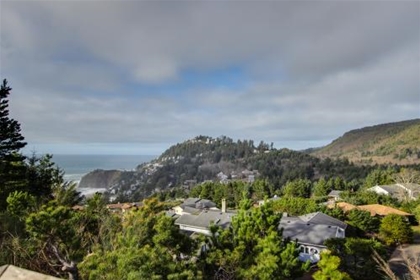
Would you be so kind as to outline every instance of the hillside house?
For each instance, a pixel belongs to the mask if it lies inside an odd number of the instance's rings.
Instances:
[[[384,185],[377,185],[373,187],[368,189],[369,191],[373,191],[379,194],[381,194],[391,196],[401,201],[406,200],[412,200],[416,199],[420,197],[420,186],[419,184],[411,183],[396,183],[398,184]]]
[[[333,190],[326,196],[328,196],[328,200],[331,201],[339,201],[340,199],[340,193],[341,195],[342,191],[337,190]]]
[[[334,238],[345,238],[345,231],[348,225],[330,216],[320,212],[316,212],[296,217],[283,216],[279,225],[279,230],[283,230],[283,238],[289,238],[293,241],[296,241],[299,245],[300,250],[299,259],[304,262],[308,260],[312,263],[317,263],[320,259],[320,253],[327,248],[324,243],[327,239]]]
[[[197,214],[205,210],[219,210],[214,202],[211,201],[206,199],[196,198],[188,198],[184,200],[184,202],[180,205],[172,208],[172,209],[177,215],[192,214]]]
[[[233,212],[223,212],[219,210],[205,210],[197,215],[183,215],[175,220],[175,225],[179,225],[180,229],[187,232],[204,234],[210,236],[211,234],[210,227],[213,225],[219,226],[224,229],[229,227],[232,221],[232,217],[237,214]]]

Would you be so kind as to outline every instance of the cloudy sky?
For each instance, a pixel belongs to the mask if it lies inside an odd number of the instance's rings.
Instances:
[[[324,145],[351,129],[420,117],[420,1],[412,1],[197,1],[5,1],[1,0],[1,78],[7,78],[13,90],[10,99],[11,115],[20,122],[30,150],[57,154],[70,153],[101,154],[158,154],[171,145],[199,135],[218,136],[225,135],[235,139],[274,142],[276,148],[300,149]]]

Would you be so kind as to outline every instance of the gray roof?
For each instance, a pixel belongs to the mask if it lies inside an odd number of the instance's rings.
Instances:
[[[189,198],[185,199],[183,203],[181,205],[187,206],[188,205],[196,205],[194,204],[202,199],[199,198]]]
[[[198,209],[209,208],[215,207],[216,205],[215,203],[211,201],[206,199],[196,198],[188,198],[184,200],[184,201],[180,206],[181,208],[190,207]]]
[[[337,226],[343,229],[347,228],[347,224],[339,220],[332,217],[321,212],[316,212],[308,214],[304,215],[298,217],[306,223],[316,224],[320,225],[324,225]]]
[[[342,191],[337,190],[333,190],[327,195],[330,197],[339,197]]]
[[[299,243],[311,244],[318,245],[324,245],[324,242],[328,239],[337,237],[337,233],[338,227],[336,226],[320,225],[308,223],[304,223],[301,221],[287,221],[282,219],[279,227],[283,229],[283,237],[288,238],[295,240],[297,239]]]
[[[399,194],[404,192],[404,189],[399,186],[398,186],[395,184],[391,185],[379,185],[378,187],[382,188],[383,189],[389,193],[392,194]]]
[[[346,224],[321,212],[317,212],[297,217],[291,217],[283,216],[278,227],[283,230],[283,237],[295,240],[297,239],[299,243],[318,245],[323,245],[326,239],[338,237],[337,232],[342,229],[343,231],[347,226]]]
[[[236,214],[232,213],[225,213],[218,211],[207,210],[202,212],[198,215],[183,215],[178,218],[174,223],[178,225],[183,225],[197,228],[208,229],[210,226],[212,224],[220,226],[223,228],[229,227],[232,217]]]

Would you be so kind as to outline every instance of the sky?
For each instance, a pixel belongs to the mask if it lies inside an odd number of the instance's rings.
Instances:
[[[158,155],[171,145],[202,135],[216,137],[224,135],[235,139],[251,139],[257,143],[262,140],[279,148],[302,149],[326,145],[351,129],[420,117],[420,1],[351,0],[319,1],[94,1],[40,1],[2,0],[0,4],[1,14],[0,54],[1,58],[0,76],[7,79],[13,89],[10,96],[10,115],[20,123],[27,144],[26,151],[57,154],[135,154]]]

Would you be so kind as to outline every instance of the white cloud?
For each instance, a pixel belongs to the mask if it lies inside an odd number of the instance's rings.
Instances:
[[[418,2],[332,1],[304,2],[261,2],[75,1],[54,2],[50,1],[7,1],[1,3],[1,75],[9,80],[14,89],[11,99],[11,112],[22,124],[24,134],[29,142],[41,143],[173,143],[201,134],[216,136],[224,134],[236,138],[262,139],[279,143],[324,143],[350,129],[373,124],[419,117],[420,91],[419,86],[420,13]],[[230,86],[228,81],[218,83],[219,76],[210,83],[195,84],[184,77],[188,72],[204,76],[231,68],[240,69],[243,77]]]

